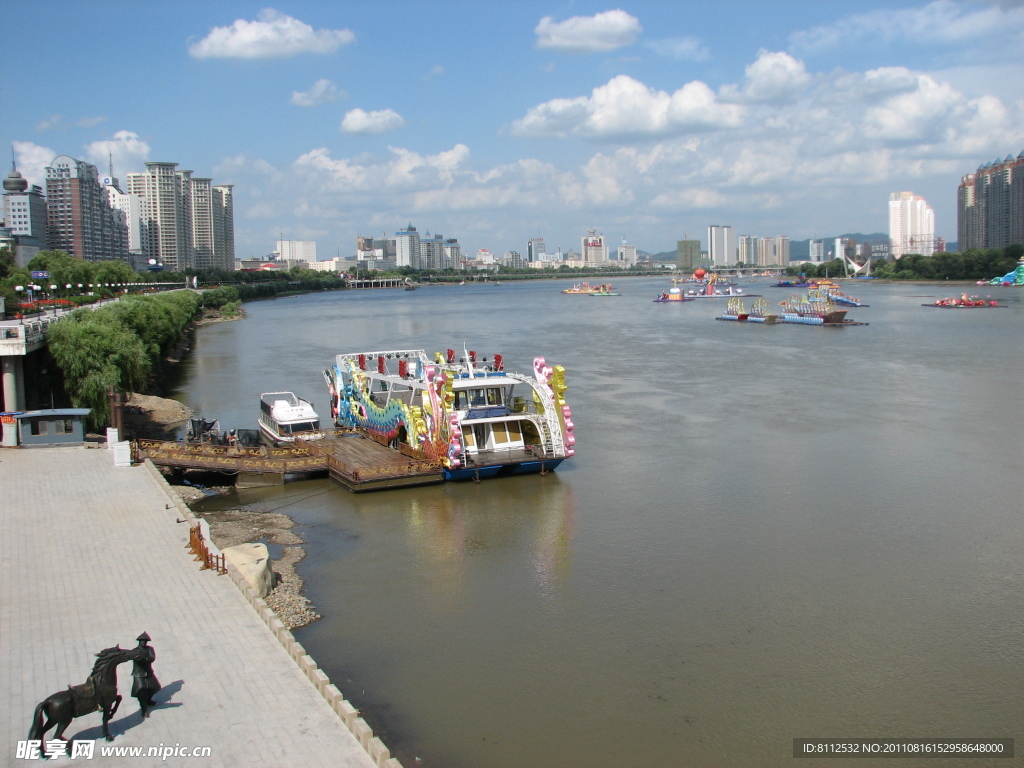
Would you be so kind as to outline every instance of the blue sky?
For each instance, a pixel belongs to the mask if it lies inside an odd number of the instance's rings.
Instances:
[[[86,159],[105,171],[111,153],[116,176],[143,169],[145,160],[167,161],[235,187],[236,254],[243,257],[266,255],[280,238],[317,241],[319,258],[354,254],[356,235],[392,234],[405,225],[459,239],[465,250],[525,251],[528,238],[544,236],[549,250],[579,248],[580,237],[590,228],[650,252],[672,250],[685,235],[705,241],[708,224],[731,224],[739,234],[804,238],[887,230],[887,194],[905,189],[924,196],[935,210],[937,235],[956,240],[956,185],[981,164],[1024,151],[1024,3],[936,0],[931,2],[795,0],[766,2],[665,0],[623,3],[450,1],[300,2],[94,2],[1,0],[6,68],[1,87],[0,135],[28,179],[42,184],[43,169],[58,153]]]

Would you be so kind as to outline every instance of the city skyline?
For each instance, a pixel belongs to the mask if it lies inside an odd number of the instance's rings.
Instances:
[[[957,240],[957,189],[960,178],[987,162],[1024,150],[1023,6],[1010,2],[730,2],[709,8],[696,3],[554,4],[527,2],[503,7],[499,25],[489,4],[360,3],[338,6],[302,1],[274,7],[250,3],[163,5],[5,3],[8,59],[20,65],[4,87],[0,134],[29,183],[44,184],[46,165],[61,154],[84,160],[124,178],[151,163],[180,158],[234,189],[235,253],[240,258],[266,255],[280,238],[316,242],[325,254],[353,255],[356,236],[394,232],[406,221],[430,221],[433,229],[458,236],[464,251],[527,252],[529,240],[542,236],[549,250],[570,250],[591,229],[651,253],[674,251],[678,240],[702,238],[713,222],[729,223],[737,233],[810,239],[846,232],[887,232],[889,194],[911,189],[933,206],[936,237]],[[107,88],[69,47],[53,46],[52,31],[59,26],[129,62]]]

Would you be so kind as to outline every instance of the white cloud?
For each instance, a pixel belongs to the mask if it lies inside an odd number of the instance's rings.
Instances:
[[[613,10],[586,17],[576,16],[558,23],[550,16],[542,18],[535,29],[538,48],[555,50],[570,53],[599,53],[608,52],[632,44],[642,31],[639,20],[622,10]]]
[[[867,40],[886,43],[898,41],[902,45],[918,45],[939,46],[973,41],[981,43],[1005,36],[1018,38],[1024,27],[1024,9],[1018,4],[1012,7],[961,2],[954,0],[934,0],[927,5],[897,10],[887,8],[849,16],[834,23],[798,32],[790,38],[794,49],[802,51],[824,51],[838,46],[847,47]]]
[[[214,27],[205,38],[188,46],[190,55],[196,58],[236,58],[247,59],[280,58],[306,53],[332,53],[339,47],[355,40],[355,34],[347,29],[332,30],[326,29],[315,30],[308,24],[269,8],[260,11],[257,22],[238,19],[229,27]]]
[[[345,114],[340,126],[340,130],[345,133],[354,134],[380,134],[395,130],[404,125],[404,120],[399,114],[390,109],[367,112],[357,107]]]
[[[801,94],[811,80],[802,62],[783,52],[772,52],[761,50],[756,61],[746,67],[745,72],[747,80],[744,89],[745,96],[751,100],[761,102],[773,101],[778,102],[787,101]]]
[[[107,169],[112,159],[116,175],[122,176],[129,170],[142,170],[142,163],[148,159],[150,152],[150,146],[135,133],[127,130],[120,130],[111,138],[93,142],[85,146],[86,159],[100,169],[103,174]]]
[[[672,94],[654,90],[627,75],[621,75],[594,89],[589,97],[553,100],[531,108],[523,118],[513,122],[512,134],[523,136],[566,136],[572,134],[590,137],[620,137],[675,134],[734,126],[740,122],[742,110],[738,105],[719,102],[709,87],[698,80],[688,83]]]
[[[696,38],[688,37],[680,37],[676,38],[669,38],[647,42],[645,46],[661,56],[672,59],[698,62],[708,60],[711,54],[709,49]]]
[[[14,150],[17,167],[19,171],[29,183],[45,187],[45,180],[46,176],[45,169],[58,154],[50,148],[23,141],[13,141],[12,145]]]
[[[306,92],[292,91],[291,104],[302,107],[310,107],[335,102],[346,96],[346,92],[329,80],[323,78],[316,81],[310,90]]]
[[[66,130],[72,127],[82,127],[87,128],[94,127],[108,120],[105,116],[99,116],[83,118],[71,123],[65,120],[64,115],[56,114],[51,117],[41,121],[36,124],[36,130],[41,132],[49,130]]]

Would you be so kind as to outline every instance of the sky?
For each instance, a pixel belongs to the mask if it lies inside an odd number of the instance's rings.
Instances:
[[[1024,150],[1024,0],[825,0],[584,2],[572,0],[395,0],[311,2],[0,0],[6,67],[0,83],[0,138],[29,182],[43,184],[46,166],[59,154],[84,159],[122,179],[149,161],[172,162],[218,184],[234,184],[236,257],[265,257],[279,239],[316,240],[319,259],[354,256],[356,236],[391,236],[411,223],[421,233],[458,238],[464,251],[525,252],[529,238],[543,237],[548,251],[576,249],[589,228],[603,234],[613,249],[622,239],[649,253],[674,250],[679,239],[707,239],[708,225],[731,225],[737,234],[801,239],[888,231],[888,194],[907,190],[924,197],[935,211],[937,236],[956,240],[956,192],[961,176]]]

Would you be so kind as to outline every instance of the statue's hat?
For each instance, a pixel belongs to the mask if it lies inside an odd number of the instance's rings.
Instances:
[[[137,639],[139,641],[148,642],[152,639],[151,638],[146,632],[143,632]]]

